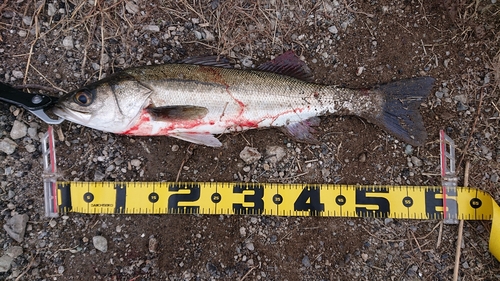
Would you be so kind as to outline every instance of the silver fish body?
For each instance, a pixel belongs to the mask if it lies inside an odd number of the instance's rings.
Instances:
[[[348,89],[313,83],[285,75],[266,71],[233,69],[207,65],[193,65],[183,63],[149,66],[128,69],[96,82],[63,96],[54,110],[56,115],[76,123],[96,129],[119,134],[147,136],[160,135],[173,136],[187,141],[216,147],[222,145],[214,135],[235,131],[271,127],[283,127],[293,136],[300,141],[316,141],[309,126],[317,124],[315,117],[329,114],[344,115],[355,115],[365,118],[413,145],[421,145],[426,136],[421,117],[418,111],[418,104],[427,94],[432,86],[433,79],[428,77],[411,79],[392,86],[396,86],[398,93],[387,93],[383,86],[367,90]],[[385,120],[388,106],[394,107],[389,99],[395,99],[396,103],[401,103],[400,107],[389,111],[398,120]],[[392,123],[398,123],[395,129]]]

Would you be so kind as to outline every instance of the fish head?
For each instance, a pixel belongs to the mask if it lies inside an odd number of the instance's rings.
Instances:
[[[149,97],[151,90],[136,81],[131,77],[120,75],[116,75],[103,79],[79,89],[68,93],[61,97],[53,109],[53,113],[60,117],[72,122],[88,127],[104,131],[115,133],[120,133],[128,129],[134,121],[138,119],[142,111],[149,103]]]

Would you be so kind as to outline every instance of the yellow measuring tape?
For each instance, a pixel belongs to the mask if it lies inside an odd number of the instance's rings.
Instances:
[[[443,209],[443,187],[427,186],[368,186],[321,184],[240,183],[200,182],[57,182],[57,205],[59,213],[74,212],[82,213],[127,214],[250,214],[282,216],[368,217],[408,219],[435,219],[492,220],[492,226],[489,244],[491,253],[500,261],[500,207],[489,194],[476,188],[460,187],[452,191],[453,197],[447,192],[446,203],[457,203],[459,213],[453,214],[447,211],[445,219]]]

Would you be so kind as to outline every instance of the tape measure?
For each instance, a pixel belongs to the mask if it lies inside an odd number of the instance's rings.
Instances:
[[[246,214],[284,216],[364,217],[410,219],[441,219],[446,223],[455,223],[459,220],[492,220],[492,224],[489,245],[491,253],[500,261],[500,239],[493,239],[500,237],[500,207],[489,194],[476,188],[460,187],[456,186],[454,142],[441,131],[442,186],[408,186],[309,184],[253,183],[197,182],[58,182],[56,174],[56,160],[52,126],[42,140],[43,144],[45,214],[49,217],[56,217],[62,213],[74,212],[92,214],[179,214],[242,215]]]
[[[500,260],[500,207],[489,194],[476,188],[460,187],[447,192],[446,200],[443,200],[443,189],[439,186],[374,186],[319,184],[242,183],[208,182],[56,182],[57,196],[52,197],[52,206],[57,207],[59,213],[74,212],[92,214],[185,214],[236,215],[248,214],[257,215],[292,216],[357,217],[364,217],[410,219],[425,219],[492,220],[490,251]],[[457,205],[458,213],[444,212],[444,205]]]

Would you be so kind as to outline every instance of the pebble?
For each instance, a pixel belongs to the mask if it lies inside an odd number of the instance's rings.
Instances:
[[[334,26],[330,26],[328,29],[329,32],[333,34],[337,34],[338,32],[338,31],[337,27],[333,25]]]
[[[131,163],[132,166],[136,167],[140,167],[141,163],[142,162],[138,159],[132,159],[130,163]]]
[[[48,16],[52,17],[53,16],[54,16],[57,10],[56,9],[53,3],[49,3],[48,6],[47,12]]]
[[[74,45],[72,36],[66,36],[63,40],[62,45],[63,43],[63,47],[67,50],[70,50],[74,48]]]
[[[361,256],[364,262],[366,262],[368,259],[368,254],[364,253],[362,253]]]
[[[105,253],[106,252],[107,252],[108,247],[108,243],[106,238],[102,236],[94,236],[92,240],[93,242],[94,247],[98,250]]]
[[[10,237],[20,243],[23,241],[27,223],[29,218],[28,215],[24,214],[22,215],[18,214],[13,216],[9,219],[7,221],[4,225],[3,227],[4,229]]]
[[[248,164],[252,164],[258,161],[262,156],[256,148],[245,146],[245,148],[241,151],[239,155],[242,160],[246,163]]]
[[[32,21],[32,17],[28,16],[23,16],[23,18],[22,19],[24,24],[28,26],[31,26],[33,19]]]
[[[306,254],[306,256],[304,256],[302,260],[302,264],[306,267],[311,267],[311,263],[309,258]]]
[[[417,158],[416,156],[412,156],[411,158],[411,162],[416,166],[419,167],[423,165],[421,164],[423,164],[421,159]]]
[[[13,70],[12,73],[12,75],[15,77],[13,78],[20,79],[24,78],[24,75],[22,71],[17,70]]]
[[[266,148],[266,152],[267,160],[272,163],[275,164],[279,162],[286,156],[286,149],[280,146],[269,146]]]
[[[12,261],[14,260],[13,258],[6,254],[0,257],[0,272],[6,272],[10,270]]]
[[[25,144],[25,148],[27,152],[32,153],[36,151],[36,149],[35,145],[31,144],[27,144],[26,146]]]
[[[240,235],[241,237],[245,237],[246,235],[246,228],[244,227],[242,227],[238,230],[240,231]]]
[[[150,237],[149,240],[148,245],[148,249],[150,253],[156,253],[158,244],[158,240],[154,237]]]
[[[62,266],[59,266],[57,271],[58,271],[59,274],[63,274],[65,270],[64,266],[60,265]]]
[[[179,145],[174,144],[174,146],[173,144],[171,149],[173,153],[174,152],[175,152],[179,150]]]
[[[241,60],[241,64],[245,67],[249,68],[252,67],[253,63],[252,59],[250,57],[246,57]]]
[[[126,11],[131,14],[135,14],[140,11],[139,6],[134,3],[133,1],[126,1],[125,6]]]
[[[28,129],[27,125],[20,121],[16,120],[15,120],[13,124],[12,128],[10,132],[10,137],[14,140],[22,138],[26,136],[27,134],[27,129]]]
[[[411,155],[413,152],[413,147],[410,145],[406,145],[405,150],[405,154],[407,155]]]
[[[499,180],[499,175],[497,173],[493,173],[490,177],[490,181],[494,183],[497,183]]]
[[[13,153],[17,147],[17,145],[14,141],[9,138],[4,138],[4,139],[0,141],[0,151],[1,151],[9,155]]]
[[[105,178],[105,174],[100,171],[101,170],[96,170],[94,174],[94,181],[101,181]]]
[[[155,25],[145,25],[147,26],[143,26],[143,30],[148,31],[155,32],[159,32],[160,30],[159,26]]]
[[[37,128],[33,127],[29,127],[27,130],[27,133],[29,137],[35,140],[38,140],[39,139],[37,133]]]
[[[55,220],[51,220],[49,223],[49,226],[54,227],[58,224],[57,223]]]
[[[251,251],[254,251],[255,247],[254,249],[254,244],[251,242],[250,242],[246,244],[246,248]]]

